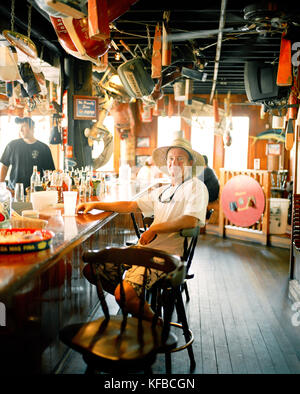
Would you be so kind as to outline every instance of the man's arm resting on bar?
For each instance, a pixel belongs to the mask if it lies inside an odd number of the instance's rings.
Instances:
[[[115,202],[92,202],[82,203],[77,206],[76,210],[77,214],[78,212],[82,212],[85,214],[94,209],[97,209],[105,211],[122,213],[139,212],[140,212],[140,209],[139,209],[136,201],[119,201]]]

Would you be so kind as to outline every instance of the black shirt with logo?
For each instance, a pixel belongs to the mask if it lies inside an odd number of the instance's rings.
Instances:
[[[11,170],[9,178],[8,187],[14,189],[15,183],[23,183],[25,190],[30,184],[30,178],[35,164],[42,177],[44,170],[54,170],[55,168],[51,152],[49,147],[45,143],[38,141],[32,144],[28,144],[21,138],[12,141],[7,145],[0,160],[4,165],[8,167],[11,165]]]

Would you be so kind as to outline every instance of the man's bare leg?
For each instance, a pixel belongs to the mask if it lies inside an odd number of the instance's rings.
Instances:
[[[126,307],[128,312],[135,316],[137,316],[139,312],[140,304],[140,299],[137,294],[133,287],[127,282],[123,280],[123,284],[125,295],[125,301]],[[144,310],[143,317],[145,320],[152,321],[153,317],[154,317],[154,313],[149,305],[145,300],[144,306]],[[115,290],[114,294],[117,302],[120,304],[121,298],[120,289],[120,285],[118,285]]]

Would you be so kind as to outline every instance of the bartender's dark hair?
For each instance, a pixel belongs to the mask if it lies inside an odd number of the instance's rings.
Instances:
[[[35,124],[35,122],[29,117],[20,118],[22,117],[16,117],[15,122],[16,123],[18,124],[27,123],[30,128],[33,128]]]

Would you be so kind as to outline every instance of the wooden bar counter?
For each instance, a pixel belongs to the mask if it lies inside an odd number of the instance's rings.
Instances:
[[[0,254],[0,306],[5,306],[6,318],[5,325],[0,325],[0,366],[1,374],[22,374],[55,373],[67,349],[59,340],[58,335],[60,329],[64,326],[73,322],[89,320],[98,306],[98,301],[95,287],[90,284],[82,275],[83,264],[81,257],[84,251],[90,249],[100,249],[110,245],[123,246],[128,239],[136,240],[135,234],[129,214],[119,214],[94,210],[87,215],[79,214],[75,217],[61,217],[57,220],[53,219],[48,223],[49,229],[55,233],[50,249],[22,254]],[[103,201],[130,200],[135,198],[148,190],[139,191],[137,185],[133,182],[121,185],[111,185],[103,197],[98,199]]]

